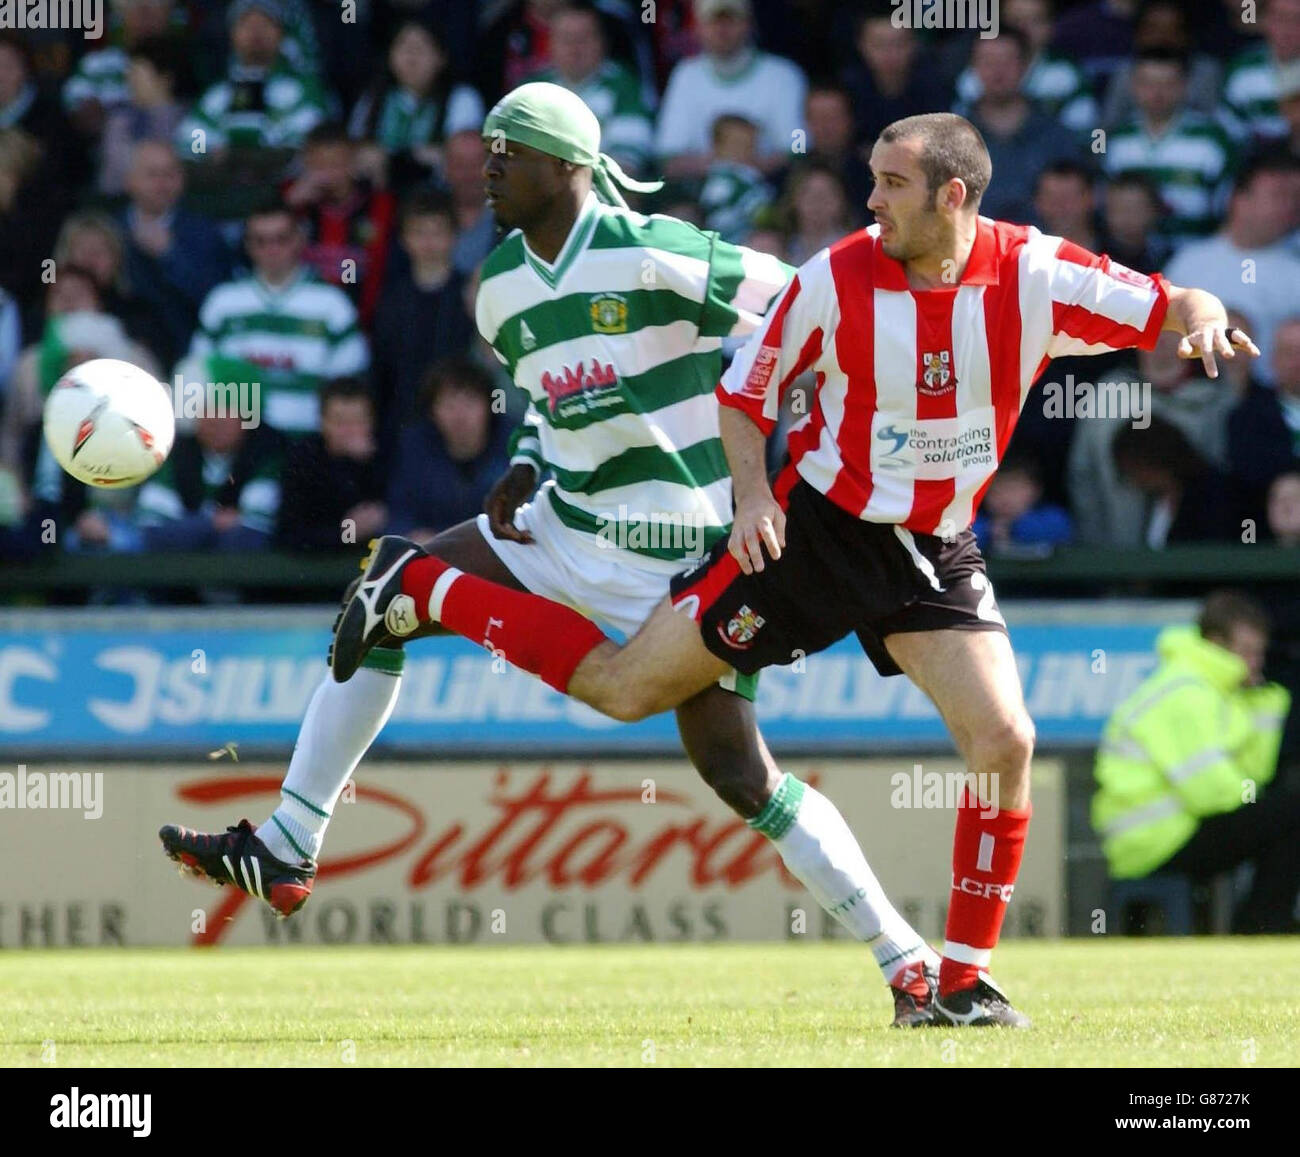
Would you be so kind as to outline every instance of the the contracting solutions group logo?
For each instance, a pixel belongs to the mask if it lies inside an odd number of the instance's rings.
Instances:
[[[86,40],[99,39],[104,33],[103,0],[0,0],[0,30],[35,30],[58,29],[81,30]]]

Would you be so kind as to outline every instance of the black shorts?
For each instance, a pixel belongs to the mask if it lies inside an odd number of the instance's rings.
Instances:
[[[800,479],[790,491],[787,505],[786,546],[779,561],[766,560],[765,570],[746,576],[722,539],[698,565],[671,580],[673,606],[693,614],[708,650],[744,674],[772,665],[786,665],[826,648],[852,631],[881,675],[901,674],[883,643],[893,633],[953,629],[1006,631],[973,533],[968,529],[950,541],[856,518]]]

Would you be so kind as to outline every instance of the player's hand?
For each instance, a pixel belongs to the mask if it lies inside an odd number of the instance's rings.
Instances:
[[[770,493],[746,500],[737,505],[727,549],[737,560],[743,573],[749,574],[765,570],[764,547],[772,560],[779,559],[785,544],[786,515]]]
[[[1236,350],[1242,350],[1252,357],[1260,357],[1260,350],[1243,329],[1227,325],[1226,321],[1199,324],[1181,339],[1177,352],[1179,357],[1185,359],[1201,358],[1207,376],[1212,379],[1218,376],[1216,354],[1228,359],[1234,358]]]
[[[528,544],[534,541],[529,531],[518,529],[514,524],[515,513],[532,492],[536,484],[537,474],[532,466],[518,462],[510,468],[493,487],[486,498],[484,508],[492,535],[499,539]]]

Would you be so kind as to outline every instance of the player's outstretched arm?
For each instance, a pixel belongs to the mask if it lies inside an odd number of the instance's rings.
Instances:
[[[1253,358],[1260,355],[1259,348],[1241,328],[1230,327],[1224,305],[1215,295],[1203,290],[1170,285],[1168,289],[1169,303],[1163,328],[1185,335],[1178,348],[1178,356],[1185,359],[1200,357],[1208,377],[1218,378],[1217,355],[1232,359],[1239,348]]]

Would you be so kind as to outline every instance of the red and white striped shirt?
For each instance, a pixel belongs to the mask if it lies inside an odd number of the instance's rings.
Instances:
[[[904,267],[882,251],[876,225],[848,236],[805,262],[759,328],[732,362],[716,389],[720,403],[743,410],[768,434],[775,426],[780,401],[796,376],[811,368],[816,374],[816,392],[808,414],[790,433],[788,448],[797,474],[841,507],[867,521],[899,524],[915,532],[950,536],[969,526],[1014,429],[1031,387],[1050,358],[1155,345],[1166,315],[1169,286],[1037,229],[980,218],[968,264],[956,285],[924,290],[909,289]]]

